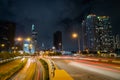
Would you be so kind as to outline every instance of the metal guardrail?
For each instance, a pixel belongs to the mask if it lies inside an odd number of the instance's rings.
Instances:
[[[44,57],[43,61],[44,59],[47,63],[49,68],[49,76],[50,80],[52,80],[53,79],[55,75],[55,71],[56,69],[55,65],[53,61],[49,59],[45,59]]]
[[[56,76],[55,75],[55,70],[56,70],[54,62],[51,60],[50,59],[51,71],[52,77]]]
[[[0,64],[11,61],[17,59],[21,58],[21,56],[17,57],[11,58],[10,59],[0,60]]]

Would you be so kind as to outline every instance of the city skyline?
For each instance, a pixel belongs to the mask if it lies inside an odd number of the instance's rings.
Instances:
[[[120,0],[0,0],[0,80],[58,80],[120,80],[120,21]]]
[[[86,16],[92,13],[97,15],[100,16],[108,16],[110,17],[110,21],[112,26],[113,34],[119,34],[120,36],[120,26],[119,22],[120,16],[119,2],[120,2],[119,0],[115,1],[111,0],[110,1],[100,0],[101,1],[97,0],[66,0],[68,1],[62,0],[50,0],[52,1],[46,0],[25,0],[27,1],[21,0],[16,0],[18,1],[12,0],[1,0],[0,3],[1,11],[0,16],[0,20],[6,20],[15,22],[16,24],[17,31],[16,32],[16,37],[26,37],[31,35],[31,27],[33,23],[36,26],[38,34],[38,43],[40,47],[44,42],[45,47],[50,48],[52,47],[52,40],[53,42],[52,36],[53,32],[59,30],[63,32],[63,45],[64,49],[71,50],[76,49],[77,51],[77,45],[76,41],[71,38],[71,36],[72,32],[76,32],[80,31],[82,21],[86,18]]]

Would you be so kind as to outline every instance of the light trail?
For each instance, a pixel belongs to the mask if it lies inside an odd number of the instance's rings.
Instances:
[[[117,69],[118,70],[120,70],[120,66],[112,64],[107,64],[98,62],[94,62],[83,60],[74,60],[74,61],[82,63],[80,62],[88,64],[92,65],[90,64],[97,66],[102,66],[102,68],[104,64],[104,67]],[[119,71],[119,72],[120,72],[120,71]]]
[[[73,66],[87,70],[99,73],[107,76],[112,77],[119,80],[120,78],[120,71],[115,70],[107,68],[104,68],[104,66],[102,67],[88,64],[80,63],[71,61],[69,64],[69,65]]]
[[[12,77],[12,80],[26,80],[27,78],[33,76],[31,75],[34,71],[33,70],[31,74],[30,71],[30,69],[34,68],[35,65],[32,63],[36,61],[35,60],[31,58],[28,58],[28,60],[26,64],[23,69],[19,71],[16,75]]]

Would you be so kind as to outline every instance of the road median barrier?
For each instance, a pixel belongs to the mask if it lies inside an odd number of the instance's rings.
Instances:
[[[49,79],[52,80],[73,80],[71,76],[65,71],[63,70],[59,70],[55,63],[53,63],[55,62],[50,59],[43,58],[41,58],[47,62],[49,69]]]
[[[102,59],[99,61],[104,62],[110,62],[112,61],[105,60],[103,59],[102,61]]]
[[[78,58],[81,59],[91,61],[100,62],[111,63],[116,64],[120,64],[120,60],[110,59],[98,58]]]
[[[49,77],[49,66],[47,65],[49,65],[46,59],[45,58],[41,58],[40,61],[43,67],[43,79],[46,80],[50,80]]]
[[[54,78],[56,68],[53,61],[51,59],[41,58],[47,62],[49,70],[49,79],[52,80],[53,80],[53,76]]]
[[[112,63],[115,63],[120,64],[120,61],[113,60]]]

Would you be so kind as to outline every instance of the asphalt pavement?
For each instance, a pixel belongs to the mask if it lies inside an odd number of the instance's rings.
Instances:
[[[98,62],[94,61],[92,63],[92,61],[81,59],[79,59],[75,57],[68,57],[64,56],[62,57],[56,57],[52,58],[55,63],[58,67],[60,69],[62,69],[69,73],[74,80],[120,80],[120,75],[119,77],[120,73],[120,65],[112,64],[103,63],[96,61]]]

